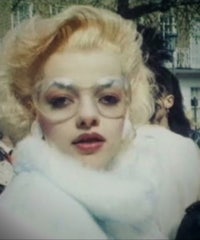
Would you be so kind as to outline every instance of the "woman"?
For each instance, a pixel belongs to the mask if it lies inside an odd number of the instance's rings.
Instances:
[[[154,70],[156,81],[158,85],[159,89],[159,93],[156,99],[156,111],[154,115],[151,119],[152,123],[161,125],[168,128],[174,132],[183,136],[190,137],[200,148],[200,139],[199,132],[192,129],[191,124],[189,120],[186,116],[184,110],[183,102],[183,98],[181,92],[178,79],[166,67],[157,66]]]
[[[159,93],[157,97],[156,102],[157,110],[153,119],[152,118],[152,122],[160,124],[183,136],[184,136],[188,137],[191,130],[190,122],[189,121],[185,115],[184,110],[182,96],[178,80],[167,68],[160,66],[156,66],[154,69],[155,76],[159,89]]]
[[[152,123],[161,125],[183,136],[192,138],[195,143],[200,147],[200,143],[198,131],[196,131],[191,128],[191,124],[184,112],[183,99],[178,79],[172,72],[165,67],[165,63],[168,61],[172,61],[172,57],[169,52],[166,48],[166,44],[161,33],[154,28],[138,25],[138,31],[142,33],[143,38],[142,49],[145,62],[148,68],[151,69],[154,74],[157,86],[158,86],[158,92],[155,99],[156,105],[156,110],[154,114],[151,119]]]
[[[20,238],[108,239],[164,239],[173,238],[186,206],[195,201],[199,196],[200,174],[200,164],[197,150],[192,142],[163,128],[150,126],[138,127],[135,135],[133,124],[140,125],[147,123],[154,111],[153,94],[155,90],[151,72],[145,67],[140,49],[141,37],[137,32],[135,24],[109,11],[88,6],[75,6],[49,19],[34,18],[6,37],[4,48],[4,59],[5,73],[9,79],[12,91],[16,97],[32,114],[33,123],[31,133],[18,144],[14,152],[14,164],[15,176],[1,196],[0,207],[6,220],[2,222],[1,229],[7,229],[4,225],[18,226],[9,230],[14,236],[22,229],[26,228],[26,232],[20,231]],[[171,143],[174,148],[168,153]]]

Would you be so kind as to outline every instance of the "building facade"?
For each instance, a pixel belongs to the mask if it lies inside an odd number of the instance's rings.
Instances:
[[[183,45],[181,42],[183,36],[179,35],[178,28],[173,13],[169,13],[166,17],[165,21],[160,23],[165,25],[161,27],[164,37],[166,37],[168,41],[168,48],[171,52],[172,50],[173,60],[169,65],[169,67],[179,80],[184,102],[185,109],[186,113],[192,122],[195,129],[200,129],[200,22],[195,22],[193,26],[193,30],[188,32],[186,36],[183,37],[187,38]]]

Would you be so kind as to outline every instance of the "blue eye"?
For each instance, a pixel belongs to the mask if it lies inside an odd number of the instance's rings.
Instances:
[[[119,97],[111,95],[106,95],[104,96],[99,99],[99,102],[105,105],[112,105],[110,106],[118,104],[120,100]]]
[[[60,109],[66,107],[72,103],[74,102],[70,99],[66,97],[54,97],[56,98],[49,99],[48,102],[50,106],[54,109]]]

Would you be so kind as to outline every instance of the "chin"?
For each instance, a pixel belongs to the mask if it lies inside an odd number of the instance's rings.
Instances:
[[[83,165],[93,169],[98,169],[98,170],[102,169],[106,169],[108,165],[109,161],[102,156],[96,156],[93,154],[91,155],[87,155],[83,156],[82,155],[80,160],[83,164]]]

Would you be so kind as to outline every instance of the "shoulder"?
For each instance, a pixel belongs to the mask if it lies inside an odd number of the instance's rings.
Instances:
[[[146,125],[137,128],[136,132],[136,136],[131,147],[132,149],[132,156],[140,156],[141,162],[151,162],[158,165],[163,164],[167,166],[171,165],[175,166],[182,165],[186,168],[189,164],[194,169],[195,167],[199,168],[200,162],[200,152],[198,148],[194,142],[190,138],[184,137],[169,130],[159,126],[150,125]]]
[[[130,144],[127,150],[123,154],[122,158],[129,159],[129,161],[133,162],[133,159],[140,159],[141,162],[145,161],[151,162],[150,159],[154,162],[160,161],[166,159],[165,163],[174,159],[187,159],[187,158],[191,159],[192,156],[196,156],[194,158],[199,160],[199,151],[193,141],[189,138],[184,137],[169,130],[163,127],[155,125],[144,125],[136,128],[136,136]]]
[[[141,151],[146,152],[147,157],[151,155],[155,159],[154,161],[158,162],[162,161],[164,165],[177,167],[180,169],[181,167],[186,168],[190,168],[194,170],[195,168],[200,169],[200,152],[197,146],[190,138],[184,137],[160,126],[147,125],[139,128],[138,127],[135,142],[135,147]]]
[[[182,136],[177,134],[166,128],[158,125],[148,124],[146,125],[136,127],[136,130],[137,136],[150,137],[156,138],[165,137],[169,137],[182,138]]]
[[[155,125],[144,125],[146,126],[141,126],[136,129],[136,141],[142,140],[144,141],[150,139],[160,146],[170,146],[172,147],[174,143],[177,146],[183,147],[185,145],[194,146],[194,145],[191,139],[186,137],[183,137],[182,135],[172,132],[172,131],[161,126]]]

